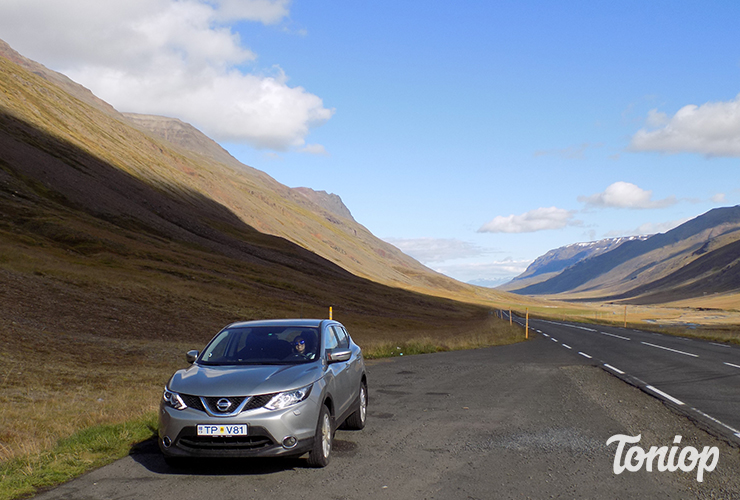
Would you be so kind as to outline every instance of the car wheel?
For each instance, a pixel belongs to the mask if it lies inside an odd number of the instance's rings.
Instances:
[[[333,424],[331,415],[328,408],[324,405],[321,410],[317,426],[316,432],[312,449],[309,453],[308,462],[311,467],[324,467],[329,464],[333,441]]]
[[[362,382],[358,396],[359,402],[359,408],[354,413],[349,416],[345,422],[345,428],[351,430],[360,430],[364,428],[366,423],[368,398],[366,385]]]

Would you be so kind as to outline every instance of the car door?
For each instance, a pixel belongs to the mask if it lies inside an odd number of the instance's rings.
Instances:
[[[344,326],[338,326],[338,327],[346,338],[346,343],[352,351],[352,355],[349,364],[349,373],[352,385],[355,389],[355,397],[360,386],[364,370],[364,361],[361,355],[361,350],[352,340],[349,334]]]
[[[357,389],[353,387],[353,385],[350,367],[351,357],[350,360],[344,361],[333,362],[328,365],[333,387],[330,387],[335,405],[335,414],[336,418],[342,417],[349,408]],[[328,355],[337,351],[346,351],[349,347],[349,340],[345,332],[334,325],[330,325],[326,330],[324,337],[325,341],[324,346]]]

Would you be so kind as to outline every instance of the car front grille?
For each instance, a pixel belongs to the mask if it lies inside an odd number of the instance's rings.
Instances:
[[[179,442],[179,446],[195,450],[222,450],[226,449],[239,450],[254,450],[270,446],[274,444],[271,439],[264,436],[224,437],[226,438],[198,436],[180,438]]]
[[[197,410],[204,412],[206,411],[199,397],[185,394],[181,394],[180,396],[188,407]]]
[[[181,394],[182,399],[189,408],[204,412],[206,412],[203,402],[204,399],[209,408],[211,413],[217,415],[222,413],[227,414],[230,412],[222,412],[217,409],[216,404],[221,399],[227,399],[232,403],[230,407],[231,411],[239,406],[246,397],[233,397],[229,398],[209,397],[202,397],[191,395]],[[242,410],[243,411],[251,410],[263,407],[277,394],[275,393],[255,396],[253,395]]]
[[[260,408],[266,405],[276,394],[267,394],[265,395],[261,395],[252,397],[252,399],[248,402],[243,411]]]

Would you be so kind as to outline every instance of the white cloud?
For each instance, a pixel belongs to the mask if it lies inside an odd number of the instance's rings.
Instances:
[[[666,113],[660,112],[655,109],[648,111],[648,115],[646,120],[646,124],[648,127],[655,128],[664,126],[670,123],[670,119]]]
[[[644,190],[631,183],[619,181],[614,183],[607,187],[604,192],[595,194],[590,196],[579,196],[578,201],[585,203],[589,206],[607,208],[651,209],[667,207],[677,202],[673,196],[657,201],[652,201],[652,191],[648,190]]]
[[[303,147],[310,129],[328,120],[335,111],[324,107],[322,99],[299,86],[289,87],[285,73],[277,65],[267,71],[245,70],[245,65],[253,65],[256,58],[228,23],[251,21],[269,24],[279,23],[289,15],[289,0],[72,0],[8,0],[0,5],[0,31],[4,40],[21,53],[67,75],[85,86],[120,110],[177,117],[194,125],[216,140],[248,144],[256,148],[284,151]],[[34,29],[28,29],[31,18]]]
[[[655,151],[667,153],[679,153],[684,152],[697,153],[709,156],[740,157],[740,94],[735,99],[725,102],[709,102],[700,106],[692,105],[683,106],[672,118],[655,110],[650,111],[646,125],[650,127],[659,127],[655,130],[641,129],[632,137],[630,149],[634,151]]]
[[[539,208],[520,215],[498,216],[491,221],[483,225],[477,232],[506,233],[519,233],[534,232],[544,230],[560,229],[569,226],[580,225],[581,221],[573,220],[575,211],[570,211],[553,207],[547,208]]]
[[[492,284],[502,284],[523,273],[532,262],[531,260],[514,260],[509,258],[499,261],[488,262],[458,263],[439,265],[434,270],[441,273],[464,282],[482,282],[486,281]]]
[[[651,222],[645,223],[632,230],[615,230],[607,232],[604,236],[608,238],[626,236],[635,236],[650,235],[660,233],[664,233],[692,219],[690,217],[678,220],[670,221],[659,223],[653,223]]]
[[[490,250],[484,249],[471,243],[451,238],[417,238],[413,239],[395,238],[384,238],[385,241],[395,246],[403,252],[412,257],[425,264],[430,263],[438,263],[456,259],[461,259],[479,256],[490,252]]]
[[[726,195],[723,193],[717,193],[710,198],[711,201],[715,203],[726,203]]]
[[[483,283],[487,286],[496,286],[509,281],[525,271],[528,266],[532,261],[515,260],[508,258],[498,261],[485,260],[486,256],[499,251],[489,248],[485,248],[469,242],[451,238],[415,238],[411,239],[395,238],[385,238],[384,240],[438,272],[463,282],[472,282]]]

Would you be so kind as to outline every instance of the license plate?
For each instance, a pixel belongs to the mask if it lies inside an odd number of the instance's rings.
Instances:
[[[246,436],[248,432],[248,427],[246,424],[216,425],[202,424],[197,426],[197,436],[208,436],[215,437],[213,436],[223,437],[242,436]]]

